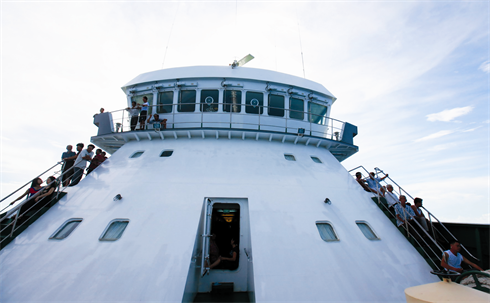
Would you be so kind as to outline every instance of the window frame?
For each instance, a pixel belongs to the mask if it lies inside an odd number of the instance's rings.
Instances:
[[[267,116],[284,118],[286,109],[285,107],[286,103],[286,98],[284,95],[280,94],[268,94],[268,107],[267,114],[269,115]],[[271,97],[282,97],[282,108],[278,107],[272,107],[271,104]],[[274,113],[277,112],[281,112],[282,110],[282,115],[276,114]]]
[[[245,100],[244,104],[245,108],[245,114],[249,114],[262,115],[264,112],[264,92],[256,91],[245,91]],[[248,96],[249,92],[251,94],[261,94],[262,96],[262,100],[258,100],[257,98],[258,103],[255,107],[250,103],[251,104],[247,104]],[[257,113],[253,112],[249,112],[249,111],[251,107],[254,111],[256,107],[258,107],[258,111]],[[252,96],[250,100],[251,103],[255,98]]]
[[[119,218],[117,219],[115,219],[111,220],[104,230],[99,238],[99,241],[106,242],[114,242],[119,240],[123,235],[126,229],[129,224],[130,220],[126,218],[125,219]],[[125,225],[124,229],[118,239],[104,239],[104,237],[107,232],[113,223],[115,223],[116,222],[127,222],[126,227]]]
[[[177,112],[182,113],[192,113],[196,112],[197,94],[197,90],[195,89],[180,89],[178,92],[177,111]],[[194,92],[194,102],[190,103],[182,103],[182,93],[184,92]],[[185,108],[188,106],[190,110],[191,105],[193,106],[193,110],[192,111],[188,110],[183,110],[183,108]]]
[[[215,113],[219,112],[220,96],[220,90],[215,88],[211,88],[207,89],[201,89],[199,92],[199,111],[205,113]],[[212,96],[207,96],[213,98],[213,102],[211,103],[206,103],[205,101],[205,97],[203,101],[203,91],[214,91],[218,94],[215,100]],[[205,106],[211,107],[211,105],[216,108],[216,110],[208,111],[205,110]]]
[[[361,232],[366,238],[367,239],[371,241],[376,241],[381,240],[381,239],[368,222],[364,220],[356,220],[355,222],[357,226]],[[371,239],[366,235],[359,225],[362,224],[363,224],[367,226],[374,236],[376,238]]]
[[[164,114],[171,113],[173,112],[174,98],[174,91],[172,90],[166,90],[162,91],[159,91],[157,94],[157,100],[156,113],[159,114]],[[172,101],[170,104],[166,104],[164,105],[161,103],[160,102],[161,94],[165,94],[163,93],[172,93]],[[162,112],[163,108],[164,110],[166,106],[171,108],[171,110],[166,112]]]
[[[288,108],[289,114],[289,119],[292,119],[300,121],[304,121],[305,119],[305,99],[292,97],[290,95],[289,100],[289,110]],[[302,101],[303,104],[301,113],[302,117],[302,119],[296,118],[291,116],[291,114],[298,114],[298,116],[300,112],[295,109],[292,109],[292,108],[291,104],[293,99],[297,100]]]
[[[340,242],[340,238],[336,230],[331,221],[321,220],[320,221],[316,221],[315,224],[317,228],[318,232],[320,236],[323,241],[328,243],[333,242]],[[323,238],[319,228],[318,227],[319,224],[325,224],[330,226],[331,227],[336,239],[332,240],[326,240]]]
[[[243,107],[242,101],[243,95],[244,95],[242,90],[232,89],[227,89],[223,90],[222,104],[223,108],[223,112],[234,113],[241,113],[242,105]],[[234,111],[233,108],[233,103],[229,103],[225,101],[227,101],[227,92],[232,92],[234,91],[239,92],[240,96],[236,99],[239,99],[239,102],[237,103],[238,109],[238,111]]]
[[[77,228],[82,222],[83,220],[83,218],[73,218],[66,220],[49,238],[51,240],[56,240],[60,241],[65,239],[69,237]],[[78,222],[78,223],[65,237],[61,238],[54,237],[65,228],[70,222]]]

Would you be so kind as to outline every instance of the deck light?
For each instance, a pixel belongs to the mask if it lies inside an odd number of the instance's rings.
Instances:
[[[331,202],[329,198],[326,198],[324,201],[324,203],[331,205],[332,202]]]
[[[117,194],[113,199],[113,201],[120,200],[122,199],[122,196],[119,194]]]

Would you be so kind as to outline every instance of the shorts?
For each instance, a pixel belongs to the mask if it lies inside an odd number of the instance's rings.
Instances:
[[[139,118],[139,122],[142,123],[146,121],[147,117],[147,111],[141,111],[140,114]]]

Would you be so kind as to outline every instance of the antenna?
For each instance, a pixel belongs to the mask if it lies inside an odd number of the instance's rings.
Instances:
[[[240,61],[234,60],[234,62],[229,65],[233,68],[245,65],[245,64],[255,58],[250,54],[248,54],[248,55],[239,60]]]

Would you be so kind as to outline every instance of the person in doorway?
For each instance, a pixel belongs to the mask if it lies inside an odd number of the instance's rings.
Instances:
[[[427,231],[429,231],[427,221],[423,213],[420,208],[422,205],[422,201],[424,201],[420,198],[416,197],[414,200],[414,205],[411,206],[412,209],[415,215],[415,218],[423,228]]]
[[[43,182],[41,178],[37,177],[32,180],[30,188],[26,190],[26,192],[22,195],[12,202],[9,204],[12,205],[17,201],[20,200],[26,196],[27,196],[27,200],[28,199],[34,196],[40,191],[41,191],[43,187],[41,185]]]
[[[61,158],[63,162],[62,173],[63,174],[62,181],[64,186],[68,185],[73,174],[73,166],[77,156],[77,153],[73,152],[72,149],[72,145],[67,145],[66,149],[67,151],[62,154]]]
[[[214,268],[220,264],[221,260],[218,244],[217,246],[216,241],[216,234],[212,234],[210,239],[209,248],[209,260],[210,264],[209,267],[210,269]]]
[[[222,266],[222,268],[233,270],[238,268],[239,247],[237,242],[232,238],[231,240],[231,244],[232,248],[230,252],[228,257],[224,257],[222,256],[220,257]]]
[[[138,122],[138,118],[140,111],[141,107],[134,101],[132,101],[132,106],[130,109],[129,107],[125,109],[129,112],[130,120],[130,125],[131,131],[134,131]]]
[[[145,128],[145,124],[147,117],[148,110],[149,106],[148,99],[145,95],[143,98],[143,105],[142,105],[139,119],[140,125],[140,130],[142,130]]]
[[[70,185],[69,186],[71,187],[77,185],[80,181],[83,175],[83,172],[86,166],[87,162],[91,161],[94,154],[92,150],[96,147],[95,146],[91,144],[89,145],[88,145],[87,149],[81,151],[76,160],[74,166],[74,172],[73,179]]]
[[[461,249],[461,245],[458,241],[454,240],[450,242],[450,249],[443,252],[441,262],[441,266],[449,270],[455,271],[461,274],[464,270],[461,266],[461,261],[483,272],[483,269],[477,265],[471,262],[466,258],[459,253]]]

